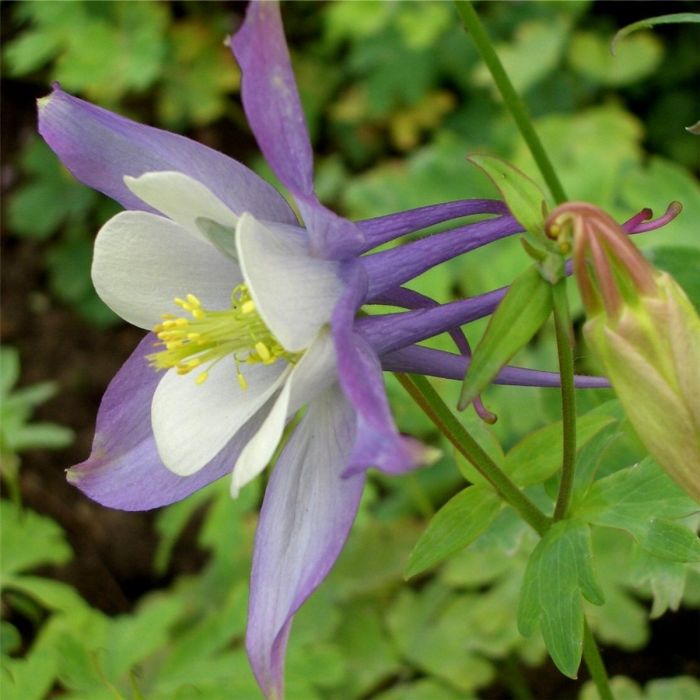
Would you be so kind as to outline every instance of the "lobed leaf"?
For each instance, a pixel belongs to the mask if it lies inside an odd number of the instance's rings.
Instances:
[[[603,594],[595,578],[592,566],[592,555],[589,526],[585,523],[577,520],[567,520],[555,524],[539,542],[531,556],[526,569],[518,612],[518,626],[523,636],[530,636],[538,624],[548,651],[557,668],[564,674],[575,679],[582,655],[584,624],[582,597],[599,606],[604,602]]]

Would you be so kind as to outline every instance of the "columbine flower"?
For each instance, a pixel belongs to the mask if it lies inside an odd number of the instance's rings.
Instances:
[[[446,258],[520,230],[501,203],[479,201],[448,203],[353,225],[321,206],[314,192],[312,155],[276,3],[251,3],[245,24],[232,43],[243,70],[242,94],[248,118],[269,164],[294,197],[305,220],[303,229],[282,196],[248,169],[221,154],[179,136],[137,124],[56,90],[40,102],[40,132],[66,165],[80,180],[114,198],[128,210],[111,219],[97,235],[93,268],[93,280],[101,297],[128,322],[151,330],[108,387],[98,413],[96,434],[90,459],[69,470],[69,479],[93,499],[112,507],[141,511],[174,502],[233,470],[232,489],[234,493],[266,466],[287,422],[304,403],[307,410],[279,457],[265,493],[256,540],[251,585],[247,649],[257,678],[266,695],[281,695],[284,651],[293,614],[325,577],[342,547],[357,509],[368,465],[396,474],[428,460],[432,452],[396,431],[384,393],[378,349],[391,367],[438,374],[452,371],[453,358],[463,366],[464,358],[410,345],[491,311],[498,293],[387,319],[385,326],[355,324],[357,308],[370,301],[413,305],[399,285]],[[473,213],[504,215],[376,255],[358,257],[380,243],[431,224]],[[556,385],[556,376],[508,368],[500,378],[513,383]]]
[[[573,202],[557,207],[548,218],[548,230],[555,235],[573,235],[574,269],[588,318],[583,330],[588,343],[602,364],[632,424],[644,445],[670,476],[700,503],[700,319],[688,297],[671,276],[654,268],[649,264],[616,223],[604,212],[589,204]]]

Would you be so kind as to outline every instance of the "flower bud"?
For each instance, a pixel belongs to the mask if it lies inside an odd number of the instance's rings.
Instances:
[[[631,242],[623,230],[606,214],[590,205],[573,203],[561,206],[551,214],[548,224],[556,234],[567,230],[573,236],[574,268],[588,318],[583,330],[586,340],[604,368],[633,427],[652,456],[690,496],[700,503],[700,319],[694,307],[682,289],[671,276],[652,267]]]

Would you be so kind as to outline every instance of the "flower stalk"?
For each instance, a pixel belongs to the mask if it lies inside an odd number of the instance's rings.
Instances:
[[[454,0],[457,10],[476,47],[489,70],[506,106],[511,113],[556,203],[566,202],[567,197],[551,162],[531,122],[524,102],[513,86],[470,0]]]
[[[421,375],[394,374],[404,388],[424,412],[455,447],[477,470],[491,485],[502,498],[517,511],[521,516],[538,534],[543,535],[552,522],[537,507],[494,462],[467,431],[442,400],[427,379]]]

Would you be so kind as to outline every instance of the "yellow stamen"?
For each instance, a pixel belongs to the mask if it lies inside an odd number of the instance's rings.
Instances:
[[[259,341],[255,345],[255,349],[258,355],[264,363],[270,360],[271,354],[267,347],[264,343]]]
[[[207,379],[212,366],[228,356],[233,360],[234,368],[240,387],[245,390],[249,385],[240,368],[244,364],[272,364],[281,358],[293,364],[299,358],[298,354],[288,353],[270,331],[260,316],[245,284],[241,284],[232,290],[230,308],[218,311],[207,309],[194,294],[186,294],[184,298],[176,297],[174,303],[188,313],[189,317],[179,317],[172,314],[163,314],[161,322],[154,327],[158,340],[155,346],[163,348],[147,356],[151,366],[158,370],[174,368],[179,375],[186,375],[196,367],[205,366],[204,370],[197,374],[195,382],[202,385]]]

